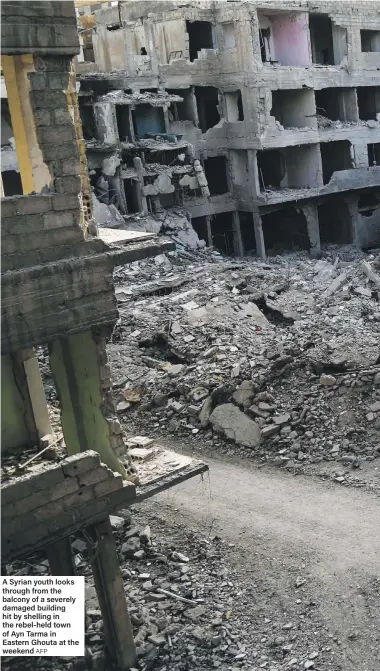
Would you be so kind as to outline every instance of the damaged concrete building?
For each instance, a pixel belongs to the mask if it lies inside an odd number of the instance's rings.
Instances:
[[[200,239],[227,254],[255,253],[264,259],[267,250],[303,248],[317,255],[324,244],[352,244],[366,249],[380,241],[380,18],[376,3],[292,0],[283,1],[159,2],[111,2],[77,8],[83,47],[78,63],[83,119],[88,139],[87,150],[96,183],[105,179],[114,191],[120,213],[148,213],[183,205]],[[109,176],[99,163],[108,158],[106,165],[120,159],[118,169]],[[95,155],[100,142],[102,151],[97,159]]]

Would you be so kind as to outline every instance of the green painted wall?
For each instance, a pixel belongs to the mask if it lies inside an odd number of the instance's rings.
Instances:
[[[125,477],[126,473],[112,449],[110,441],[108,424],[101,410],[102,400],[99,368],[96,345],[89,330],[54,341],[50,347],[50,363],[61,405],[61,421],[67,450],[69,455],[89,449],[98,451],[103,462],[107,464],[111,469],[120,473]]]
[[[26,419],[26,410],[25,403],[21,389],[22,389],[21,380],[18,385],[15,379],[12,359],[10,355],[1,355],[1,450],[4,453],[29,445],[30,441]]]

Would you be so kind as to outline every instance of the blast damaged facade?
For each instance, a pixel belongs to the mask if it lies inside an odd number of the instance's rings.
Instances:
[[[351,244],[367,249],[380,241],[380,209],[380,16],[375,2],[268,2],[156,2],[152,0],[81,6],[77,9],[83,48],[78,64],[82,118],[87,136],[87,154],[98,199],[102,197],[102,183],[108,182],[108,203],[114,202],[119,212],[146,216],[176,207],[185,208],[200,239],[228,254],[256,253],[262,257],[272,249],[299,247],[317,255],[324,243]],[[106,174],[110,161],[120,161],[112,175]]]

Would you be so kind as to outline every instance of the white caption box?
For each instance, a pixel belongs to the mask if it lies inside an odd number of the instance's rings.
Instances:
[[[85,648],[85,620],[84,577],[54,577],[40,577],[36,576],[10,577],[1,576],[1,656],[49,656],[54,657],[83,656]]]

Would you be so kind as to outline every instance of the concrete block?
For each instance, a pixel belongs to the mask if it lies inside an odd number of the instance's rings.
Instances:
[[[41,109],[39,109],[35,111],[35,117],[37,126],[46,126],[50,125],[52,118],[51,120],[51,115],[49,110]]]
[[[53,90],[62,90],[66,91],[68,87],[69,83],[69,73],[58,73],[54,74],[48,73],[48,87]]]
[[[48,506],[51,501],[58,500],[71,493],[78,490],[79,484],[76,477],[67,478],[53,488],[41,491],[19,500],[15,504],[16,511],[18,515],[23,515],[31,511],[44,505]]]
[[[43,225],[45,229],[51,229],[69,227],[74,225],[74,211],[72,211],[64,212],[66,211],[56,212],[53,211],[48,213],[43,216]],[[79,209],[78,211],[78,217],[79,215]]]
[[[106,481],[100,482],[94,486],[95,497],[101,497],[106,495],[114,491],[123,487],[123,479],[121,475],[115,473],[113,478],[111,478]]]
[[[7,505],[2,505],[1,510],[1,516],[2,520],[8,518],[12,518],[16,516],[17,515],[17,511],[15,503],[11,503]]]
[[[23,516],[25,522],[25,526],[28,528],[30,526],[35,525],[48,520],[54,517],[58,517],[64,510],[64,505],[63,503],[64,499],[59,499],[58,501],[50,502],[49,505],[44,505]],[[28,520],[31,520],[31,523],[28,523]]]
[[[40,214],[48,212],[52,209],[52,200],[50,195],[31,195],[27,196],[24,196],[19,199],[17,203],[17,213],[21,215],[25,215]]]
[[[13,217],[16,213],[17,215],[18,199],[20,197],[7,197],[1,199],[1,214],[2,220],[9,217]]]
[[[70,456],[61,462],[61,467],[65,476],[72,476],[79,475],[100,466],[100,455],[96,452],[92,450],[88,450],[88,451]]]
[[[65,124],[69,124],[73,122],[68,108],[66,104],[66,107],[58,108],[53,111],[55,123],[60,125]]]
[[[47,90],[43,91],[38,91],[31,90],[30,95],[31,101],[35,108],[55,108],[62,107],[67,105],[67,100],[65,92],[55,91],[51,91]]]
[[[80,160],[75,158],[76,159],[69,159],[63,160],[61,161],[62,173],[63,176],[72,175],[78,175],[80,172]]]
[[[65,510],[69,511],[73,509],[77,509],[81,505],[94,499],[94,489],[93,485],[88,487],[83,487],[79,489],[75,492],[68,496],[63,499],[60,499]]]
[[[2,505],[6,505],[18,501],[44,489],[55,486],[64,481],[64,474],[60,466],[51,468],[37,475],[33,474],[29,474],[22,476],[15,481],[2,486],[1,491],[1,495]]]
[[[55,188],[58,193],[79,193],[81,189],[81,181],[79,176],[66,176],[64,177],[60,177],[54,180]]]
[[[8,253],[17,252],[23,240],[19,240],[21,235],[30,233],[34,231],[38,231],[43,229],[43,224],[42,215],[35,214],[33,215],[17,215],[3,220],[2,225],[2,252]]]
[[[70,209],[71,210],[79,208],[79,199],[78,195],[65,194],[54,194],[52,200],[53,210],[57,211]]]
[[[74,125],[62,125],[60,126],[56,126],[44,127],[40,128],[39,133],[40,139],[43,144],[57,144],[76,141],[76,138]],[[60,157],[59,150],[61,149],[57,148],[57,156]]]
[[[59,159],[67,159],[69,158],[74,159],[78,159],[79,152],[77,143],[73,141],[60,146],[56,144],[42,144],[42,148],[43,156],[45,161],[53,161]]]
[[[39,90],[44,91],[48,86],[48,82],[46,74],[41,72],[33,72],[28,75],[31,82],[32,87],[35,91]]]
[[[87,472],[83,474],[78,477],[79,484],[82,488],[84,486],[88,486],[107,480],[111,477],[111,474],[105,466],[102,466]]]

